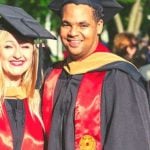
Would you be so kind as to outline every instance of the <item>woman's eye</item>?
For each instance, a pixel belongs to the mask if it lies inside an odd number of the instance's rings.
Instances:
[[[28,49],[30,47],[28,46],[22,46],[22,48]]]
[[[30,49],[32,47],[28,45],[22,45],[21,48],[26,49]]]
[[[4,48],[6,49],[10,49],[14,47],[10,45],[9,45],[5,45]]]

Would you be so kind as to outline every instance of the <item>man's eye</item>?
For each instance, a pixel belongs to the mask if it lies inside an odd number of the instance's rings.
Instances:
[[[65,26],[69,26],[69,24],[65,22],[64,22],[60,25]]]
[[[81,29],[82,28],[85,28],[89,26],[88,24],[80,24]]]

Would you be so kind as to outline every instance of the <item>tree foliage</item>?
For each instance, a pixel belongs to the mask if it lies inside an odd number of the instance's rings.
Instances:
[[[124,8],[125,9],[121,10],[119,14],[120,18],[119,23],[122,24],[122,28],[121,26],[120,29],[123,30],[123,32],[131,32],[136,34],[137,32],[138,31],[139,31],[138,35],[144,36],[145,34],[149,34],[150,32],[150,20],[148,20],[148,13],[150,16],[150,1],[148,0],[118,0],[118,1]],[[113,39],[115,34],[119,32],[118,29],[117,25],[115,23],[116,20],[111,20],[107,26],[108,31],[110,40],[110,47],[111,47]],[[140,1],[140,5],[139,7],[135,7],[135,4],[139,1]]]
[[[50,0],[0,0],[1,5],[2,4],[6,4],[14,6],[17,6],[22,8],[30,14],[35,18],[39,19],[42,24],[46,23],[45,22],[46,15],[49,13],[48,5],[50,2]]]
[[[131,18],[129,17],[133,14],[131,14],[134,4],[139,0],[129,0],[123,1],[125,0],[119,0],[119,2],[123,5],[124,9],[120,12],[120,14],[123,24],[124,28],[127,29],[129,24],[131,20],[136,19],[140,19],[138,18]],[[149,24],[150,26],[150,20],[148,20],[148,13],[150,16],[150,1],[148,0],[140,0],[140,6],[142,10],[141,9],[142,13],[142,20],[141,24],[139,28],[140,28],[141,33],[146,34],[144,33],[148,32],[149,27],[150,28]],[[137,12],[137,14],[139,10],[140,11],[139,9]]]
[[[0,0],[0,3],[16,6],[22,7],[23,8],[30,14],[35,18],[36,18],[43,24],[45,24],[46,17],[49,12],[51,15],[51,29],[55,31],[57,31],[59,27],[60,22],[59,21],[58,16],[57,16],[52,12],[48,9],[48,4],[52,1],[50,0]],[[118,1],[124,8],[120,13],[121,19],[123,26],[124,29],[126,30],[128,27],[130,19],[130,15],[132,8],[134,4],[137,0],[118,0]],[[141,0],[141,5],[143,9],[142,24],[141,22],[140,31],[143,34],[150,32],[150,20],[147,19],[148,13],[150,16],[150,0]],[[106,27],[108,30],[110,38],[113,38],[114,34],[115,34],[119,31],[117,31],[117,27],[114,21],[112,19]]]

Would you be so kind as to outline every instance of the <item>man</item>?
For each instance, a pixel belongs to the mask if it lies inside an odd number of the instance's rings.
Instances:
[[[53,66],[49,71],[46,77],[43,89],[43,105],[42,110],[49,150],[130,150],[150,150],[150,131],[149,108],[145,85],[140,75],[134,66],[120,57],[110,53],[108,51],[99,41],[99,35],[102,31],[104,22],[106,22],[114,16],[121,7],[117,2],[110,0],[53,0],[49,7],[61,17],[60,36],[64,46],[68,52],[68,56],[64,61]]]

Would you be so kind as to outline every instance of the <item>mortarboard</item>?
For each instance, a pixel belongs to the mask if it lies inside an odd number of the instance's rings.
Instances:
[[[12,33],[20,35],[27,38],[36,39],[56,39],[50,32],[45,29],[31,16],[21,8],[13,6],[5,5],[0,4],[0,29],[5,30]],[[39,57],[38,72],[38,76],[36,84],[36,88],[38,88],[39,89],[41,85],[42,75],[41,70],[42,66],[42,62],[43,60],[41,59],[42,55],[43,48],[42,50],[41,45],[39,42]]]
[[[9,29],[13,32],[15,32],[19,33],[23,36],[30,38],[34,38],[34,39],[38,38],[51,39],[55,39],[55,38],[50,32],[45,29],[31,16],[21,8],[12,6],[6,5],[1,4],[0,7],[0,29]]]
[[[123,8],[121,5],[114,0],[54,0],[49,4],[49,8],[53,11],[59,15],[60,15],[60,12],[64,4],[65,5],[67,3],[83,4],[90,5],[92,7],[96,6],[94,5],[99,5],[103,7],[103,12],[104,16],[103,18],[104,22],[106,22],[110,20],[117,12]]]

